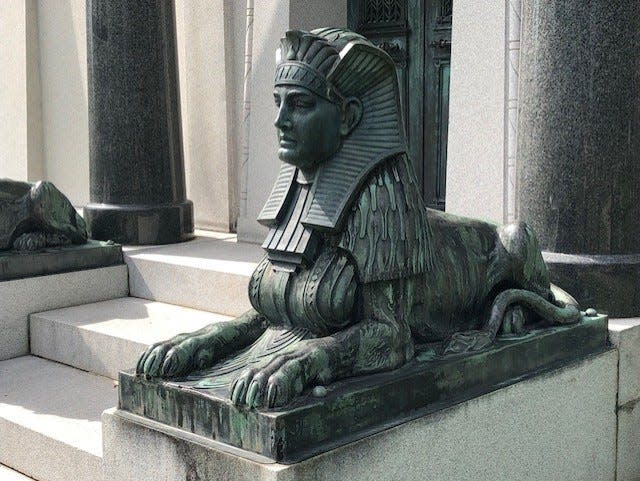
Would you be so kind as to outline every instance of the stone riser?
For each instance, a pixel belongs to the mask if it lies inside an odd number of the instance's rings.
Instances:
[[[248,299],[247,290],[250,277],[257,264],[263,256],[263,251],[259,246],[212,238],[199,238],[193,241],[179,244],[125,251],[125,260],[129,268],[131,296],[138,297],[233,316],[237,316],[251,307]]]
[[[0,361],[29,353],[28,317],[30,313],[116,298],[128,295],[129,289],[128,284],[127,269],[125,265],[108,267],[0,282]]]
[[[116,404],[116,391],[113,381],[52,362],[30,356],[0,362],[0,454],[0,463],[41,481],[102,480],[102,441],[100,417],[102,411]]]
[[[228,317],[168,304],[129,297],[30,315],[31,352],[36,355],[117,380],[118,372],[135,366],[140,355],[150,344],[167,339],[181,332],[191,332],[211,323],[219,322],[229,319]]]

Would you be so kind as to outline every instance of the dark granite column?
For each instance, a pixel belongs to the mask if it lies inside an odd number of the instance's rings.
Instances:
[[[518,174],[518,218],[529,223],[537,233],[554,281],[575,295],[584,307],[595,307],[616,317],[640,316],[640,12],[637,0],[580,0],[525,0],[523,12],[517,164]]]
[[[193,237],[193,204],[186,199],[180,114],[173,0],[87,0],[89,128],[90,140],[90,203],[84,211],[91,237],[98,239],[109,239],[126,244],[159,244],[183,241]]]

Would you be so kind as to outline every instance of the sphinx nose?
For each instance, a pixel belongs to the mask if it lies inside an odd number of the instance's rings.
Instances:
[[[291,129],[292,124],[289,113],[284,103],[278,108],[278,112],[274,122],[275,127],[279,129]]]

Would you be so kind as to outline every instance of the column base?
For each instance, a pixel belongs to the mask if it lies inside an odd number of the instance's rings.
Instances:
[[[592,307],[599,312],[605,313],[612,317],[636,317],[640,315],[640,254],[632,255],[604,255],[564,254],[548,252],[543,252],[543,257],[550,271],[551,281],[561,287],[575,297],[583,310]]]
[[[194,225],[193,220],[193,203],[188,200],[180,203],[159,205],[142,205],[88,204],[84,209],[84,217],[87,223],[87,227],[91,238],[99,240],[112,240],[118,243],[128,245],[152,245],[176,243],[187,241],[193,238]]]

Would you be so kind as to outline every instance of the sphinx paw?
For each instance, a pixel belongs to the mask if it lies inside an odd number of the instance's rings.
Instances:
[[[137,374],[150,378],[158,377],[163,378],[170,378],[184,375],[194,370],[194,357],[196,356],[197,348],[194,338],[180,335],[175,338],[168,341],[161,342],[151,345],[139,358],[136,369]]]
[[[16,238],[13,244],[14,249],[19,252],[32,252],[43,249],[47,246],[47,235],[42,232],[28,232],[30,233],[25,233]]]
[[[231,393],[231,401],[237,406],[245,405],[249,408],[261,407],[274,408],[283,406],[300,396],[303,392],[316,378],[314,356],[312,351],[302,350],[295,353],[278,355],[266,366],[259,369],[249,368],[242,372],[232,384],[230,389]]]

